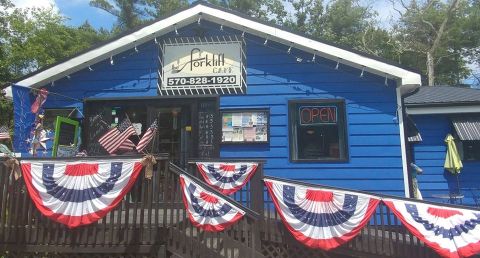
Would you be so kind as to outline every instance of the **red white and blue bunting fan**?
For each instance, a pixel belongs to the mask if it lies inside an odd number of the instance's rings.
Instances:
[[[414,202],[409,202],[400,200],[384,199],[384,203],[389,207],[408,229],[411,233],[421,240],[427,245],[434,249],[437,253],[444,257],[468,257],[480,252],[480,211],[476,211],[461,209],[446,208],[443,206]]]
[[[319,187],[315,187],[307,186],[269,179],[264,179],[266,186],[276,208],[285,226],[298,241],[311,248],[319,248],[325,250],[329,250],[337,247],[345,243],[355,237],[370,219],[380,201],[376,198],[372,196],[352,192],[332,190]]]
[[[72,228],[92,223],[102,218],[119,203],[135,182],[142,168],[141,159],[123,159],[119,160],[93,160],[71,161],[49,160],[21,160],[21,167],[29,194],[31,198],[40,212],[51,219]]]
[[[202,175],[204,179],[207,183],[215,188],[224,194],[230,195],[234,193],[240,189],[248,182],[255,172],[258,166],[258,163],[228,163],[206,162],[196,162],[198,170]]]
[[[207,191],[203,188],[184,175],[180,175],[180,180],[183,196],[184,204],[190,220],[193,225],[207,231],[217,232],[222,231],[242,218],[246,212],[214,193]]]

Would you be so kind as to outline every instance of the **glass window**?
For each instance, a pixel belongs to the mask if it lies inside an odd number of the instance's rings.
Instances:
[[[480,141],[461,141],[461,145],[463,145],[464,146],[459,146],[461,150],[458,150],[462,152],[463,150],[463,159],[466,160],[480,160]]]
[[[345,105],[344,101],[332,100],[311,100],[305,101],[290,101],[289,105],[290,143],[290,156],[292,161],[332,161],[347,160],[346,126],[345,119]]]

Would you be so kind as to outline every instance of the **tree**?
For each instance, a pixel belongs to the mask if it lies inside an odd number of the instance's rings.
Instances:
[[[426,71],[428,78],[428,85],[434,85],[442,82],[457,83],[468,74],[463,53],[467,47],[473,43],[464,40],[463,29],[465,24],[469,18],[466,14],[474,7],[464,0],[452,0],[445,2],[434,0],[428,0],[424,2],[418,2],[413,0],[408,4],[400,0],[401,9],[395,8],[401,17],[398,23],[394,26],[397,44],[400,49],[400,54],[404,56],[404,60],[421,67]],[[454,74],[452,79],[452,75],[444,74],[449,72]],[[425,65],[420,64],[417,62],[425,62]]]
[[[4,54],[1,62],[6,68],[11,78],[16,78],[28,73],[32,72],[40,68],[71,56],[92,45],[107,38],[109,35],[104,32],[99,33],[86,23],[78,28],[70,27],[63,25],[64,18],[51,9],[15,9],[6,17],[9,30],[0,40],[4,43],[1,48]]]
[[[111,1],[107,0],[90,0],[90,5],[97,8],[101,9],[109,13],[117,18],[116,31],[122,31],[131,29],[141,24],[143,19],[148,15],[145,11],[145,0],[115,0]]]
[[[145,0],[145,4],[149,7],[145,8],[145,12],[151,16],[151,17],[158,18],[166,16],[171,14],[177,10],[188,6],[188,0]]]

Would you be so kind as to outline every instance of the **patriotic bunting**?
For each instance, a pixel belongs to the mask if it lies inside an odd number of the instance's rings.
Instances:
[[[455,209],[429,204],[390,199],[383,199],[384,203],[389,207],[408,229],[411,233],[417,237],[443,257],[468,257],[480,252],[480,212],[455,208]]]
[[[356,236],[369,220],[380,201],[373,196],[343,191],[325,189],[318,187],[310,187],[269,179],[265,179],[265,183],[278,213],[279,213],[285,226],[296,239],[308,247],[329,250],[338,247]]]
[[[141,170],[142,166],[139,159],[121,159],[123,160],[93,161],[88,160],[78,161],[47,160],[21,161],[21,167],[29,194],[39,211],[44,215],[53,220],[64,224],[71,228],[92,223],[102,218],[121,201],[125,194],[130,190]]]
[[[195,226],[207,231],[217,232],[222,231],[236,222],[244,216],[245,212],[233,205],[223,198],[211,192],[207,191],[184,175],[180,175],[180,182],[182,190],[184,204],[191,223]]]
[[[206,182],[223,193],[228,195],[234,193],[240,189],[248,182],[255,172],[258,166],[258,163],[222,163],[200,162],[196,163],[199,172],[200,172]]]

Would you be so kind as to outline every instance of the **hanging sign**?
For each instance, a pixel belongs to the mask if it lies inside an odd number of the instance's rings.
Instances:
[[[243,64],[242,41],[206,42],[195,42],[192,37],[193,42],[186,43],[172,43],[164,44],[163,52],[162,89],[168,90],[175,89],[203,89],[223,87],[232,88],[241,88],[243,84],[242,71]]]
[[[300,125],[306,125],[327,124],[337,124],[337,106],[308,106],[299,106],[298,109],[300,121]]]

